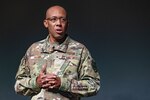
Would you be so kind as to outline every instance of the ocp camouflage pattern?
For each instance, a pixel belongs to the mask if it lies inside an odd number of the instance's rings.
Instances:
[[[49,35],[46,39],[36,42],[31,45],[22,59],[17,73],[16,76],[15,91],[19,94],[30,96],[31,96],[31,100],[80,100],[80,97],[85,96],[90,96],[94,95],[99,91],[100,85],[100,76],[95,63],[88,50],[84,45],[72,39],[68,36],[64,42],[60,44],[56,44],[52,45],[49,41]],[[43,65],[46,65],[46,70],[45,74],[50,73],[52,73],[58,75],[61,79],[61,85],[59,89],[50,90],[42,89],[36,84],[36,79],[38,76],[41,70]]]

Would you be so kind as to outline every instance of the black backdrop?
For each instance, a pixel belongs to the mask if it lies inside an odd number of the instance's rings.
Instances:
[[[26,50],[33,42],[43,39],[47,36],[47,30],[44,28],[43,23],[44,15],[47,8],[52,5],[57,4],[64,6],[67,10],[69,14],[70,24],[68,31],[73,38],[83,43],[88,47],[96,61],[100,71],[101,77],[101,87],[100,92],[96,96],[84,99],[89,100],[93,99],[96,100],[100,99],[101,100],[150,100],[150,59],[150,39],[150,14],[149,1],[141,0],[16,0],[8,1],[10,0],[0,1],[0,69],[0,100],[27,100],[28,97],[25,97],[20,95],[16,95],[14,91],[15,77],[20,61]]]

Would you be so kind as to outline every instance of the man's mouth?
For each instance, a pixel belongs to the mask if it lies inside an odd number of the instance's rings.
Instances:
[[[62,29],[56,29],[56,33],[61,34],[62,33]]]

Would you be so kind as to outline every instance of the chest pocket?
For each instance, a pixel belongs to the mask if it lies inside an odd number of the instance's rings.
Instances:
[[[32,77],[38,76],[41,70],[42,70],[42,66],[46,64],[46,60],[43,60],[45,59],[38,57],[40,58],[30,59],[30,73]],[[31,61],[32,61],[32,62],[31,63]]]
[[[47,66],[47,73],[51,73],[55,74],[59,76],[62,76],[64,71],[68,65],[69,63],[67,60],[55,58],[56,59],[51,60],[53,61],[48,61]]]
[[[52,64],[48,64],[47,69],[47,73],[52,73],[58,75],[60,77],[66,77],[71,79],[77,77],[77,68],[78,68],[76,63],[75,62],[74,64],[75,60],[74,61],[72,60],[62,59],[56,58],[50,63]]]
[[[70,61],[68,61],[68,64],[66,68],[63,73],[64,73],[63,76],[69,78],[67,79],[72,79],[73,78],[77,79],[78,75],[77,72],[78,66],[76,62],[75,64],[73,60]],[[64,64],[64,66],[65,66],[65,65]]]

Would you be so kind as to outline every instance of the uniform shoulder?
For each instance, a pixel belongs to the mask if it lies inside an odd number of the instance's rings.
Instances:
[[[42,40],[37,41],[33,43],[29,46],[28,51],[32,51],[39,50],[44,47],[46,39],[42,39]]]
[[[70,37],[70,41],[69,45],[76,47],[86,48],[84,47],[86,46],[82,43],[78,41],[71,38]]]
[[[45,43],[46,40],[44,39],[37,41],[33,43],[32,43],[30,47],[35,46],[41,45]]]

